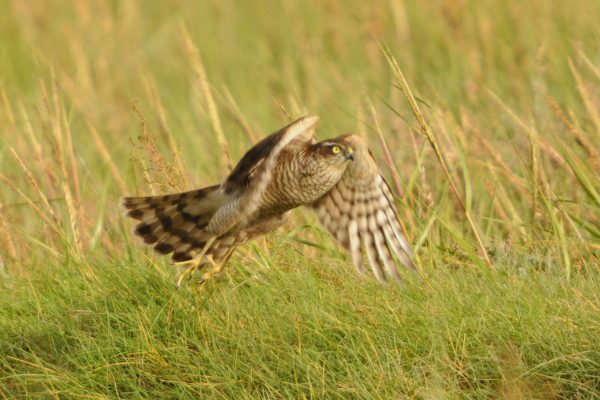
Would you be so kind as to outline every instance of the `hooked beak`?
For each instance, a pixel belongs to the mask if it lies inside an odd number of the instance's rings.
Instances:
[[[345,154],[347,159],[347,160],[351,160],[354,161],[354,153],[352,148],[350,147],[348,147]]]

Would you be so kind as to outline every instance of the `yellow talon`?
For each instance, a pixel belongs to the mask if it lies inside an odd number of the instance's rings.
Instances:
[[[220,273],[224,268],[233,253],[235,249],[233,246],[227,252],[223,258],[219,263],[215,263],[210,257],[209,261],[213,264],[213,268],[205,273],[201,280],[201,284],[203,284],[214,276]]]
[[[211,238],[207,241],[199,254],[190,260],[179,263],[176,265],[186,265],[191,264],[192,266],[188,268],[183,271],[178,279],[177,283],[177,287],[181,287],[181,284],[185,276],[188,275],[191,277],[196,270],[201,266],[202,260],[216,239],[216,236]]]

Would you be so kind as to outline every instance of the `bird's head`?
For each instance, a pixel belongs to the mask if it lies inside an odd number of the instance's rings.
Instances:
[[[340,138],[330,139],[309,145],[308,150],[308,156],[303,164],[304,171],[301,172],[304,177],[303,184],[309,187],[313,186],[322,191],[317,197],[319,197],[327,191],[340,180],[350,162],[354,159],[354,151],[349,143]]]
[[[354,151],[350,144],[341,138],[337,138],[335,139],[329,139],[313,144],[311,149],[316,156],[322,160],[320,161],[327,165],[335,165],[344,166],[349,161],[354,160]]]

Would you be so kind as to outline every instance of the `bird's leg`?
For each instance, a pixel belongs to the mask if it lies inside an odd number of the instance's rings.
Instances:
[[[181,262],[176,265],[192,265],[185,269],[180,275],[177,282],[177,286],[180,287],[185,276],[189,275],[190,280],[194,272],[200,268],[203,259],[212,245],[216,239],[216,235],[207,241],[199,254],[192,259],[188,261]]]
[[[210,261],[213,265],[212,269],[204,274],[201,280],[201,284],[203,284],[210,279],[222,271],[232,255],[236,247],[232,246],[227,252],[223,258],[217,263],[213,261],[211,256]]]

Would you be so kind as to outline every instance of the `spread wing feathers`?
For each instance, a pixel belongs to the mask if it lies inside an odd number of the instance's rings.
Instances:
[[[400,262],[410,269],[415,269],[412,259],[412,251],[402,232],[391,189],[379,171],[363,140],[353,134],[345,139],[354,147],[355,161],[349,165],[341,180],[324,196],[313,204],[320,221],[352,256],[354,264],[360,273],[365,273],[362,250],[366,255],[375,278],[380,281],[385,281],[388,275],[398,281],[403,280],[394,262],[394,254]]]
[[[126,197],[121,200],[128,216],[139,221],[134,231],[147,244],[152,245],[154,250],[161,254],[172,254],[173,261],[178,262],[188,261],[201,252],[209,239],[217,237],[206,254],[217,262],[228,253],[229,249],[246,240],[237,233],[227,233],[233,226],[253,213],[259,207],[263,195],[272,178],[273,169],[279,156],[283,150],[294,151],[302,146],[315,141],[314,128],[319,118],[314,116],[301,118],[259,142],[246,153],[223,184],[192,191],[161,196],[139,197]]]
[[[189,260],[202,249],[208,239],[213,236],[206,228],[211,218],[222,204],[226,203],[229,197],[218,185],[192,191],[161,196],[139,197],[126,197],[122,199],[122,205],[126,210],[126,215],[138,221],[134,231],[147,244],[153,245],[153,249],[160,254],[172,254],[173,261],[179,262]],[[211,252],[217,255],[235,241],[227,237],[221,237],[211,248]]]
[[[292,152],[297,151],[304,145],[316,142],[314,129],[319,119],[317,116],[305,116],[267,137],[250,149],[242,158],[222,185],[224,193],[231,194],[235,199],[226,206],[219,209],[207,227],[207,231],[219,235],[227,231],[236,224],[247,219],[257,210],[262,202],[263,195],[272,179],[274,168],[280,155],[284,150]]]

